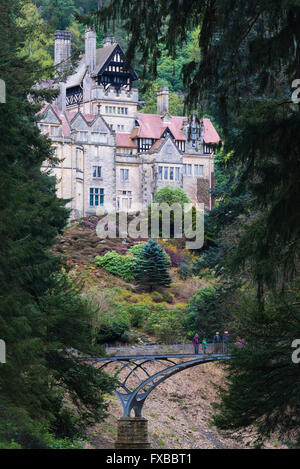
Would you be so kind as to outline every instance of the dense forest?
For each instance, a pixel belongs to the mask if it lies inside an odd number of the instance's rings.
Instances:
[[[299,227],[300,171],[299,104],[291,101],[293,80],[300,78],[300,1],[252,0],[242,1],[154,0],[150,2],[119,0],[104,1],[98,12],[98,0],[13,0],[9,3],[0,0],[1,76],[7,83],[7,101],[5,111],[0,114],[1,144],[0,235],[0,276],[1,281],[0,312],[1,336],[14,346],[0,376],[0,448],[34,448],[75,447],[80,438],[85,438],[87,428],[107,415],[107,396],[114,389],[114,380],[93,368],[67,358],[71,348],[89,354],[103,353],[102,343],[129,334],[130,324],[139,327],[144,319],[151,335],[159,325],[161,337],[184,333],[189,340],[195,330],[208,337],[218,330],[230,330],[230,336],[243,338],[243,347],[231,347],[231,359],[225,366],[228,385],[219,388],[219,400],[212,423],[221,430],[239,430],[254,425],[259,444],[275,431],[292,446],[300,445],[300,368],[292,359],[292,343],[300,337]],[[121,272],[126,281],[134,281],[134,268],[141,283],[146,270],[144,282],[151,290],[142,309],[119,301],[117,308],[107,297],[100,299],[114,315],[107,316],[97,338],[94,329],[95,307],[68,274],[69,266],[51,250],[68,223],[68,212],[55,194],[55,180],[40,171],[42,161],[53,158],[49,141],[42,137],[34,124],[39,106],[28,102],[28,95],[37,79],[53,77],[53,36],[56,29],[71,30],[74,57],[83,51],[84,28],[88,25],[96,26],[99,48],[107,34],[116,36],[139,75],[141,110],[148,113],[156,112],[156,91],[159,86],[168,85],[170,89],[170,114],[175,115],[190,114],[211,115],[222,137],[222,147],[216,148],[216,171],[215,208],[205,216],[205,241],[203,249],[191,255],[169,246],[164,250],[154,243],[133,249],[126,262],[120,253],[108,253],[96,262],[113,274]],[[182,311],[155,308],[152,303],[160,302],[159,293],[151,296],[154,281],[163,276],[165,287],[172,283],[167,270],[170,259],[183,279],[210,278],[210,284],[192,294]],[[161,266],[160,276],[154,278],[148,260],[152,256]],[[35,91],[35,102],[50,98],[45,90]],[[65,406],[65,395],[71,396],[72,406]],[[112,328],[120,330],[119,336],[110,337]],[[173,252],[183,257],[177,261]]]

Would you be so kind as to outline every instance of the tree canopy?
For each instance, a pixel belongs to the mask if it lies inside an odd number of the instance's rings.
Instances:
[[[185,191],[181,188],[180,187],[176,188],[175,188],[171,186],[164,186],[155,193],[154,198],[154,202],[159,203],[166,203],[170,205],[177,203],[181,204],[182,206],[191,202]]]

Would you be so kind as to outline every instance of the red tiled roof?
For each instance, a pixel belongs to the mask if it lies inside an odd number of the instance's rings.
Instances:
[[[119,147],[132,148],[136,148],[136,146],[132,140],[131,138],[131,134],[127,133],[116,133],[116,146]]]
[[[187,119],[186,117],[178,116],[170,117],[170,123],[164,122],[160,115],[150,114],[138,114],[137,118],[140,125],[137,131],[136,136],[143,138],[151,138],[156,140],[160,138],[166,128],[169,128],[175,139],[176,140],[181,140],[186,141],[187,139],[184,133],[182,132],[183,124]],[[204,117],[203,121],[204,127],[204,139],[205,143],[220,143],[220,138],[210,119]]]
[[[203,119],[204,129],[204,139],[205,143],[209,143],[216,144],[220,142],[220,140],[221,140],[219,135],[215,128],[210,119],[206,118]]]
[[[166,139],[158,139],[160,140],[156,140],[156,141],[152,146],[150,150],[150,154],[151,153],[157,149],[160,148],[160,147],[163,143],[165,140]]]
[[[139,123],[139,127],[137,136],[141,138],[146,138],[159,139],[168,127],[176,140],[186,140],[186,136],[184,134],[181,130],[182,126],[182,123],[185,118],[177,118],[171,117],[169,123],[163,121],[160,115],[152,114],[142,114],[138,113],[137,118]]]
[[[150,150],[152,151],[159,147],[161,143],[161,137],[164,131],[168,128],[176,140],[186,141],[187,139],[184,133],[182,132],[183,124],[187,119],[186,117],[178,116],[170,117],[170,122],[164,122],[160,115],[154,114],[145,114],[137,113],[137,119],[139,123],[139,127],[134,128],[131,134],[127,133],[116,133],[116,143],[117,147],[137,148],[132,139],[137,137],[142,138],[148,138],[157,140]],[[210,119],[204,117],[203,121],[204,127],[204,139],[205,143],[210,143],[215,144],[219,143],[221,139],[212,123]],[[77,113],[77,111],[67,111],[62,116],[56,106],[52,104],[52,108],[62,122],[62,132],[64,136],[70,136],[70,123]],[[91,122],[95,119],[96,115],[90,114],[82,114],[87,122]],[[45,105],[40,112],[45,112],[45,111],[49,105]]]

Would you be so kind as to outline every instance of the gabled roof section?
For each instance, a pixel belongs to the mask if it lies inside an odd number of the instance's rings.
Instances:
[[[52,104],[48,104],[50,105],[45,105],[38,114],[44,115],[51,111],[53,117],[54,115],[57,122],[47,122],[47,118],[46,120],[42,118],[40,122],[43,123],[56,123],[61,125],[62,127],[62,135],[65,136],[70,136],[70,127],[68,119],[66,115],[65,114],[61,114],[56,106]]]
[[[59,118],[59,113],[52,104],[51,104],[44,106],[40,112],[38,113],[43,115],[42,120],[42,122],[50,124],[54,124],[61,125],[62,123],[62,121],[60,117]]]
[[[143,114],[139,113],[137,116],[140,125],[137,133],[137,137],[142,138],[151,138],[156,140],[160,139],[165,130],[168,128],[175,140],[179,140],[186,141],[186,137],[182,130],[183,122],[186,118],[180,118],[180,119],[172,117],[169,123],[163,122],[160,115],[154,114]]]
[[[78,130],[82,130],[83,128],[87,128],[88,126],[89,125],[87,120],[80,110],[79,109],[77,113],[75,113],[74,117],[72,117],[70,121],[70,125],[73,129],[76,125],[77,128],[79,126]]]
[[[130,148],[136,148],[136,146],[132,140],[131,138],[131,134],[127,133],[116,133],[116,145],[117,147]]]
[[[89,123],[91,124],[89,124],[93,131],[104,133],[111,133],[111,129],[101,115],[102,114],[99,114],[95,116],[94,120]]]
[[[115,54],[119,53],[121,57],[124,62],[124,66],[126,66],[126,58],[123,50],[119,44],[115,42],[115,44],[101,48],[102,49],[97,49],[96,54],[96,66],[93,72],[94,76],[102,74],[106,69],[114,58]],[[128,69],[128,72],[132,74],[132,80],[134,81],[138,79],[136,72],[132,69]]]
[[[165,136],[166,137],[169,133],[173,139],[175,138],[172,132],[169,128],[169,126],[167,126],[164,130],[161,136],[161,137]]]
[[[165,138],[160,139],[155,142],[149,151],[149,153],[159,152],[165,145],[172,145],[172,146],[176,152],[176,153],[181,154],[180,150],[177,147],[170,135]]]

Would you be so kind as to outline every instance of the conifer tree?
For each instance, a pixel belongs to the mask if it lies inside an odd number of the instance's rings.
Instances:
[[[47,432],[61,438],[82,436],[87,426],[104,417],[106,408],[105,393],[113,390],[113,380],[89,365],[72,360],[71,351],[75,349],[82,353],[95,355],[101,352],[92,347],[91,311],[77,289],[62,271],[62,261],[51,253],[51,249],[67,223],[69,213],[65,207],[65,202],[56,196],[55,179],[42,169],[43,162],[47,160],[53,161],[50,141],[41,134],[36,124],[39,107],[27,100],[33,86],[39,77],[39,64],[24,56],[20,57],[20,52],[26,43],[26,35],[19,22],[25,2],[0,0],[0,40],[2,45],[0,55],[0,76],[6,85],[6,102],[0,103],[0,139],[1,143],[0,190],[0,338],[5,341],[7,350],[6,363],[0,365],[0,448],[16,444],[23,448],[47,447]]]
[[[151,292],[154,287],[168,287],[171,283],[171,278],[168,271],[169,265],[170,265],[167,257],[162,247],[154,240],[150,240],[143,248],[139,254],[137,261],[137,265],[134,272],[137,283],[143,286],[148,287]]]

